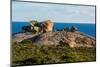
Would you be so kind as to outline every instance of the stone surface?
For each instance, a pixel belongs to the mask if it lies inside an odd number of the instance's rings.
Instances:
[[[41,44],[42,46],[42,44],[45,45],[60,45],[64,44],[69,46],[70,47],[95,47],[96,46],[95,42],[95,38],[91,36],[92,37],[81,34],[83,33],[77,32],[73,32],[59,31],[55,31],[57,32],[53,32],[39,33],[33,34],[19,33],[13,36],[13,41],[16,42],[20,42],[26,39],[27,40],[32,40],[33,43]]]
[[[47,20],[43,22],[42,23],[42,28],[44,32],[53,31],[53,25],[54,25],[52,21],[51,20]]]

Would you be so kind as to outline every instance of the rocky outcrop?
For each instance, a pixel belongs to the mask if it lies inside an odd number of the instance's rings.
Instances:
[[[12,38],[12,42],[23,42],[21,41],[26,40],[32,38],[32,39],[36,36],[40,34],[38,33],[34,34],[29,32],[24,32],[26,33],[20,33],[14,34]]]
[[[69,46],[72,47],[87,47],[85,46],[90,47],[94,47],[95,45],[95,40],[90,37],[89,37],[82,35],[78,32],[71,32],[61,31],[59,32],[50,32],[39,35],[34,42],[41,44],[50,45],[60,45],[61,43],[60,42],[64,43]]]
[[[42,28],[44,32],[53,31],[53,25],[54,25],[52,21],[51,20],[47,20],[42,23]]]
[[[32,20],[31,22],[30,20],[30,25],[26,26],[24,26],[23,25],[22,30],[29,32],[34,32],[35,33],[40,32],[44,32],[53,31],[53,22],[51,20],[47,20],[42,22],[38,22],[34,20]]]
[[[58,46],[58,45],[62,46],[60,45],[65,45],[71,47],[96,47],[96,42],[95,38],[84,33],[78,31],[78,28],[74,26],[73,25],[70,29],[66,27],[63,29],[59,31],[53,31],[53,27],[54,25],[52,21],[50,20],[45,20],[47,21],[40,22],[40,23],[36,21],[31,21],[29,26],[25,26],[21,28],[27,32],[23,33],[19,33],[14,35],[12,39],[13,42],[22,42],[24,40],[31,40],[33,43],[45,45],[54,45]]]
[[[59,45],[63,45],[61,44],[71,47],[95,47],[96,46],[95,42],[95,38],[91,36],[91,37],[84,35],[80,32],[76,31],[78,32],[71,32],[61,31],[58,31],[54,32],[49,32],[43,33],[33,34],[29,34],[23,33],[17,34],[13,37],[13,41],[16,42],[20,42],[24,40],[30,40],[34,43],[40,44],[43,45],[54,45],[58,46]]]

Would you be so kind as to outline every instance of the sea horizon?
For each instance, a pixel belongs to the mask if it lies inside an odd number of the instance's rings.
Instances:
[[[55,22],[54,23],[54,27],[57,31],[57,29],[62,29],[66,27],[71,28],[73,26],[77,27],[79,31],[87,34],[95,37],[96,35],[96,24],[92,24],[82,23],[70,23],[69,21],[69,23]],[[26,26],[30,24],[29,23],[25,21],[24,22],[20,22],[14,21],[12,23],[12,33],[15,33],[22,32],[22,28],[21,30],[22,26]]]

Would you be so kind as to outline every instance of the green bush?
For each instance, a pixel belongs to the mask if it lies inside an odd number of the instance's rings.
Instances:
[[[27,45],[32,44],[32,41],[30,40],[24,40],[20,43],[23,44],[29,44]]]
[[[30,65],[43,64],[58,63],[67,63],[71,62],[69,63],[74,62],[84,62],[88,61],[87,62],[91,61],[95,61],[96,59],[96,54],[95,50],[96,52],[95,48],[88,48],[84,47],[72,48],[65,46],[60,46],[48,45],[44,45],[34,44],[30,41],[28,40],[26,40],[20,43],[12,43],[12,65]]]

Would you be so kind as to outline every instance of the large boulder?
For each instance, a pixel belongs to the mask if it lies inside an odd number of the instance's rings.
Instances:
[[[96,43],[94,42],[96,41],[88,37],[84,37],[83,39],[83,43],[87,44],[88,45],[97,46],[95,45]]]
[[[53,31],[53,25],[54,25],[52,21],[51,20],[47,20],[43,22],[42,21],[42,26],[43,32]]]
[[[52,21],[51,20],[47,20],[42,22],[38,22],[34,20],[33,20],[29,22],[31,23],[29,24],[31,25],[22,27],[22,29],[29,32],[29,31],[34,32],[46,32],[53,31],[53,25],[54,25]]]
[[[34,20],[33,20],[31,21],[30,22],[31,30],[36,32],[40,32],[41,28],[40,23],[38,21]]]

